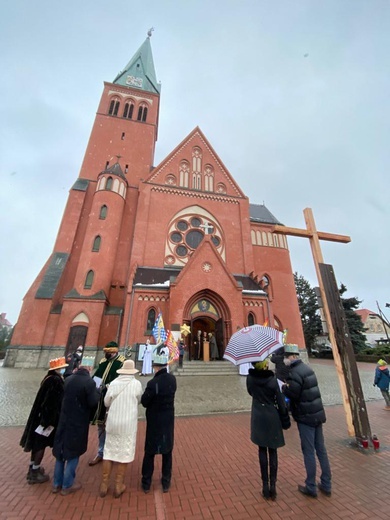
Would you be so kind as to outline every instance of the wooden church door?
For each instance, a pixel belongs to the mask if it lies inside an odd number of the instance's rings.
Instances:
[[[85,344],[88,328],[87,326],[79,325],[71,327],[66,347],[65,356],[67,356],[75,351],[79,345],[85,346]]]

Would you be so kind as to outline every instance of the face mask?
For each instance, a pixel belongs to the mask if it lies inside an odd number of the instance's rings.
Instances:
[[[107,360],[111,359],[112,354],[110,353],[105,353],[105,359]]]
[[[63,375],[65,371],[65,368],[61,368],[63,369],[59,369],[61,370],[59,371],[61,375]]]
[[[291,364],[291,359],[287,358],[284,358],[283,361],[285,365],[286,366],[290,366]]]

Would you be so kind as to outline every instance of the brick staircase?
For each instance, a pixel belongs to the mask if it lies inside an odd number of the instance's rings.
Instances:
[[[235,376],[238,375],[238,368],[231,363],[227,361],[212,361],[208,362],[198,361],[184,361],[182,369],[176,366],[175,375],[180,376],[216,376],[220,375],[222,376],[231,375]]]

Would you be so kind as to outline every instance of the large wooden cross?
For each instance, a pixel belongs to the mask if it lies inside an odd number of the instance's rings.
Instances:
[[[312,211],[310,208],[305,208],[304,214],[306,225],[306,229],[301,229],[277,225],[273,226],[273,232],[286,235],[300,237],[309,238],[322,300],[323,302],[323,308],[327,325],[330,341],[333,347],[333,355],[336,369],[341,389],[343,404],[346,416],[348,433],[351,437],[356,435],[355,429],[353,424],[350,400],[345,377],[343,370],[339,351],[332,321],[320,270],[320,264],[324,263],[323,257],[320,245],[320,240],[344,243],[349,243],[352,239],[348,236],[333,234],[317,231]]]

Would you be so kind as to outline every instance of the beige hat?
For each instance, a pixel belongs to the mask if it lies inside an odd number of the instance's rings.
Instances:
[[[117,372],[119,374],[129,375],[133,375],[139,372],[139,370],[135,369],[135,365],[133,360],[126,360],[123,364],[122,368],[118,369]]]

